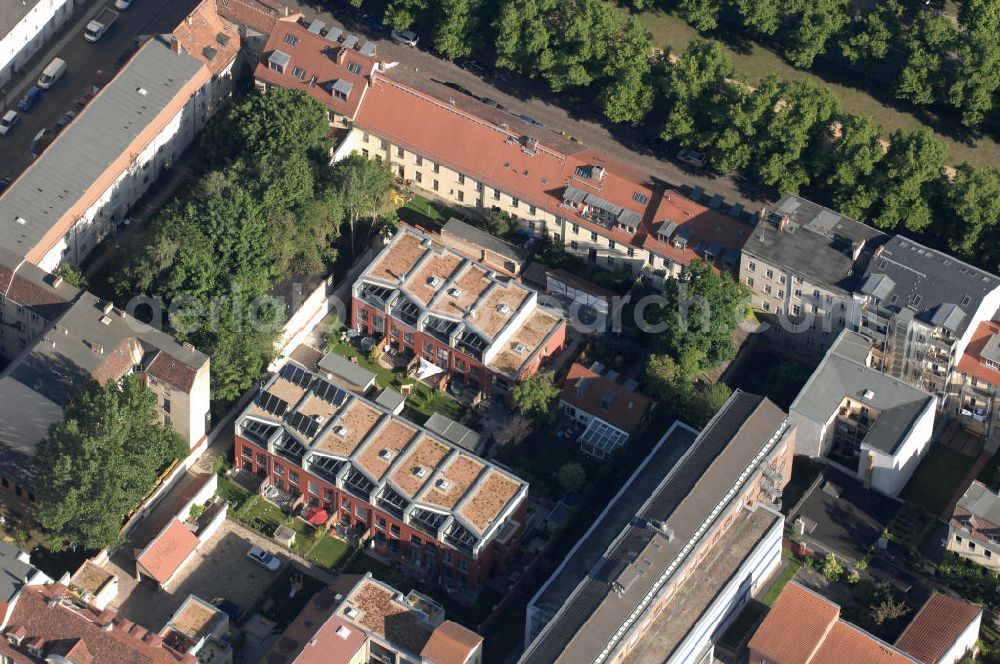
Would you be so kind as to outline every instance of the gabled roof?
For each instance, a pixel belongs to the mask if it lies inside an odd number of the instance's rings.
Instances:
[[[983,611],[982,607],[967,601],[946,595],[935,593],[924,605],[896,641],[896,647],[906,652],[921,662],[935,664],[941,661],[972,623],[977,623],[974,640],[978,637],[978,624],[981,619]]]
[[[1000,324],[992,321],[984,321],[979,323],[970,340],[965,352],[957,365],[957,369],[961,372],[995,386],[1000,386],[1000,370],[987,365],[986,360],[996,363],[1000,367]]]
[[[617,383],[605,376],[574,362],[568,373],[559,399],[569,404],[605,421],[630,435],[637,428],[651,401],[646,397]]]
[[[174,518],[168,524],[137,557],[137,563],[147,573],[161,584],[166,583],[196,549],[199,543],[197,536],[179,520]]]
[[[464,664],[480,645],[483,641],[483,637],[452,621],[443,621],[432,633],[430,638],[424,646],[420,654],[426,664]]]
[[[840,607],[793,581],[786,585],[750,641],[748,648],[772,664],[875,664],[917,664],[915,660],[895,648],[840,618]]]

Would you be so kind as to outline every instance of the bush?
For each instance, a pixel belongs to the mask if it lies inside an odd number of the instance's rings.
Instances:
[[[846,583],[849,585],[856,585],[860,580],[860,573],[855,569],[850,572],[846,578]]]
[[[206,509],[205,505],[195,504],[191,506],[189,514],[189,521],[196,522],[204,513]]]
[[[826,578],[832,581],[838,581],[843,572],[843,567],[837,560],[833,553],[827,553],[824,559],[821,571]]]
[[[586,471],[580,463],[571,461],[561,466],[558,472],[557,479],[560,486],[567,492],[575,492],[580,490],[584,485],[586,481]]]

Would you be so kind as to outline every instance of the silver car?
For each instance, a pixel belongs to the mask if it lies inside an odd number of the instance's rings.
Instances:
[[[277,572],[281,567],[281,560],[272,554],[257,546],[253,546],[246,555],[252,560],[271,572]]]
[[[18,112],[14,110],[9,110],[0,120],[0,135],[8,135],[20,121],[20,116]]]
[[[411,47],[415,47],[419,40],[419,36],[411,30],[405,30],[401,31],[393,29],[391,33],[391,39],[399,43],[405,44]]]

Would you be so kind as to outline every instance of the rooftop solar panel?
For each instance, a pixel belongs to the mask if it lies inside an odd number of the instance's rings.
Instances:
[[[277,417],[283,417],[288,409],[288,402],[266,391],[260,394],[257,399],[257,405],[265,411]]]
[[[323,380],[318,380],[315,385],[315,394],[321,399],[338,407],[342,405],[347,398],[347,392],[327,381]]]
[[[299,366],[292,364],[287,364],[280,369],[280,376],[288,381],[301,387],[307,387],[312,379],[312,374]]]

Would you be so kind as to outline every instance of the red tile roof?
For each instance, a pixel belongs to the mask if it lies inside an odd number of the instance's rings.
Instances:
[[[632,433],[640,422],[650,403],[649,399],[575,362],[569,370],[560,398],[567,403],[599,418],[628,433]],[[610,407],[606,412],[602,407],[602,401],[605,393],[610,393],[614,397]]]
[[[172,386],[186,392],[190,392],[197,374],[197,369],[193,368],[162,351],[158,351],[155,357],[146,368],[146,373],[168,383]]]
[[[345,47],[310,31],[295,20],[278,20],[264,49],[264,56],[254,72],[257,79],[286,88],[302,90],[335,112],[349,119],[354,118],[367,92],[368,77],[381,59],[363,55],[355,49]],[[269,67],[268,59],[274,51],[280,51],[289,55],[291,60],[284,73]],[[350,83],[353,87],[346,101],[334,96],[330,86],[338,80]],[[301,78],[297,78],[293,73],[297,67],[305,71]],[[318,79],[316,85],[309,85],[313,75]],[[358,73],[350,71],[349,65],[356,65]],[[293,44],[288,42],[298,40]]]
[[[904,654],[854,626],[840,619],[840,607],[793,581],[784,588],[749,643],[749,650],[773,664],[908,664],[913,661]]]
[[[78,605],[59,597],[68,598],[68,588],[57,583],[43,586],[28,586],[23,589],[7,624],[7,632],[24,632],[26,642],[32,641],[40,643],[45,656],[56,654],[71,655],[74,663],[91,661],[95,664],[173,664],[180,662],[186,664],[198,662],[195,657],[174,652],[155,640],[144,640],[132,631],[138,627],[129,621],[115,619],[108,627],[106,621],[114,615],[110,611],[99,612],[91,607]],[[18,662],[36,660],[15,658]],[[139,635],[147,633],[141,626]]]
[[[970,340],[965,352],[958,364],[958,370],[967,375],[971,376],[995,386],[1000,386],[1000,371],[988,367],[981,356],[982,350],[993,335],[1000,334],[1000,325],[991,321],[984,321],[979,324]]]
[[[423,660],[429,664],[464,664],[480,645],[483,641],[483,637],[460,625],[451,621],[445,621],[436,628],[420,653]]]
[[[178,519],[174,518],[144,550],[137,559],[137,563],[151,576],[162,584],[167,582],[170,578],[195,550],[199,543],[198,538]]]
[[[934,664],[940,661],[972,623],[981,620],[982,607],[964,600],[935,593],[923,606],[897,640],[896,646],[922,662]]]
[[[246,26],[263,33],[270,33],[282,14],[282,5],[276,2],[270,2],[266,0],[216,0],[216,8],[220,15],[240,25]]]

